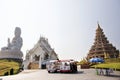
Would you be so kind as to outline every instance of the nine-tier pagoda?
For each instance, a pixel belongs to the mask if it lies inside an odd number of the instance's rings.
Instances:
[[[119,50],[118,50],[110,43],[109,42],[107,39],[107,38],[104,33],[103,30],[103,28],[102,30],[100,26],[98,23],[98,28],[96,30],[95,42],[94,43],[89,51],[88,56],[87,54],[87,59],[93,58],[94,57],[107,58],[118,58],[119,56]]]

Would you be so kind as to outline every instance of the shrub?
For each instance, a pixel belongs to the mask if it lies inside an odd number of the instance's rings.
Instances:
[[[13,75],[14,73],[14,69],[12,69],[14,68],[10,69],[10,75]]]
[[[4,75],[5,76],[9,75],[9,73],[7,72],[5,72]]]

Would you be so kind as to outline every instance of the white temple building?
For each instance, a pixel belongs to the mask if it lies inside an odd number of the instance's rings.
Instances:
[[[24,64],[24,68],[27,69],[33,69],[40,68],[41,69],[46,67],[46,62],[50,60],[57,60],[58,59],[58,55],[55,53],[54,48],[53,50],[48,42],[48,39],[44,38],[45,37],[40,37],[40,38],[33,48],[28,51],[27,50],[26,57],[26,58],[23,64]]]

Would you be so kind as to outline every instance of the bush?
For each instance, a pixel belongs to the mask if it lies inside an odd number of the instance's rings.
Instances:
[[[9,73],[7,72],[5,72],[4,75],[5,76],[9,75]]]
[[[10,69],[10,75],[13,75],[14,73],[14,69],[12,69],[14,68]]]

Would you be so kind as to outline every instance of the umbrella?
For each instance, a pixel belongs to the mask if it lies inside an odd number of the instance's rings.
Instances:
[[[100,58],[92,58],[88,61],[91,62],[104,62],[104,60]]]

